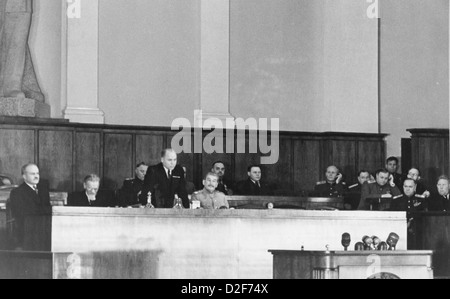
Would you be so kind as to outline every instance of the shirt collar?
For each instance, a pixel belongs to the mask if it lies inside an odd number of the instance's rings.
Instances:
[[[26,183],[29,187],[33,190],[37,189],[37,185],[33,185]]]

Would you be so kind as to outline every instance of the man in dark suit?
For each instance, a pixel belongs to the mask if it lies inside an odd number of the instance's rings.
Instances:
[[[74,192],[69,195],[68,200],[68,206],[77,207],[115,207],[116,205],[113,192],[99,189],[100,185],[100,179],[96,174],[92,174],[85,177],[84,182],[84,190],[80,192]]]
[[[437,188],[437,192],[433,192],[430,198],[429,199],[428,206],[428,210],[431,211],[444,211],[449,212],[450,210],[450,181],[448,177],[446,176],[442,176],[438,178]]]
[[[389,180],[391,184],[395,184],[399,190],[402,190],[403,186],[403,182],[402,175],[397,172],[398,170],[399,161],[398,158],[394,157],[389,157],[386,161],[386,169],[388,170],[390,177],[389,175]]]
[[[161,156],[161,163],[157,165],[150,167],[146,175],[142,192],[139,198],[142,205],[148,205],[148,193],[151,192],[151,205],[156,208],[173,208],[175,204],[174,202],[176,194],[181,199],[184,208],[189,208],[190,205],[186,188],[185,176],[183,168],[177,164],[177,153],[172,149],[167,149],[162,151]]]
[[[212,167],[211,172],[217,174],[219,178],[218,186],[216,190],[225,194],[226,195],[233,195],[233,191],[232,191],[224,180],[226,169],[225,163],[221,161],[217,161],[213,163]]]
[[[135,173],[135,178],[126,179],[123,184],[123,186],[118,192],[119,207],[126,207],[140,204],[139,203],[139,196],[142,190],[144,183],[145,176],[148,170],[148,167],[143,161],[136,166]]]
[[[248,179],[239,183],[238,186],[238,190],[240,195],[258,196],[264,196],[273,195],[273,194],[268,185],[261,181],[262,175],[262,171],[260,166],[256,165],[251,165],[253,166],[248,167]]]
[[[25,218],[29,216],[44,214],[50,207],[50,199],[48,185],[40,181],[39,167],[34,164],[28,164],[22,167],[22,174],[24,181],[24,183],[10,193],[10,204],[11,214],[15,221],[15,231],[16,247],[23,247]]]

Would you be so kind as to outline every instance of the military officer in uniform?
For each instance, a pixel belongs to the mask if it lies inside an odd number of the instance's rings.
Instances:
[[[436,188],[429,200],[428,207],[428,211],[437,211],[444,212],[442,211],[450,212],[450,179],[446,176],[440,176],[438,180]]]
[[[216,190],[217,186],[218,186],[219,178],[217,174],[211,172],[208,173],[203,181],[204,189],[200,191],[194,193],[192,197],[192,201],[200,201],[201,208],[206,209],[229,209],[229,203],[227,202],[225,194],[221,192]]]
[[[416,194],[418,194],[423,196],[426,198],[430,197],[431,194],[430,193],[428,190],[428,188],[426,182],[421,178],[419,169],[415,168],[411,168],[408,172],[407,177],[409,179],[413,179],[416,183]]]
[[[339,170],[336,166],[329,166],[326,172],[326,176],[327,180],[319,182],[315,185],[314,196],[323,197],[340,197],[345,195],[346,189],[346,184],[343,180],[343,177]]]
[[[136,166],[135,173],[135,178],[131,178],[124,180],[123,187],[119,190],[118,194],[119,200],[119,205],[122,207],[126,207],[135,205],[139,204],[139,196],[142,190],[146,173],[147,173],[148,167],[143,161]]]
[[[407,178],[409,179],[405,179],[403,187],[403,195],[400,195],[394,198],[391,204],[391,211],[405,211],[409,213],[411,212],[426,211],[425,201],[425,197],[420,195],[416,195],[416,191],[417,185],[416,181],[413,179]]]
[[[385,169],[381,169],[376,172],[376,181],[372,182],[365,182],[362,187],[361,196],[361,200],[359,205],[358,210],[370,210],[370,202],[366,199],[373,199],[386,198],[391,199],[396,196],[401,195],[401,192],[393,182],[394,181],[389,181],[390,175],[389,171]]]
[[[358,208],[361,198],[361,193],[363,184],[372,180],[373,179],[368,171],[364,170],[361,170],[358,175],[358,183],[355,184],[348,187],[348,190],[346,195],[345,196],[345,203],[349,205],[350,205],[352,210],[356,210]]]

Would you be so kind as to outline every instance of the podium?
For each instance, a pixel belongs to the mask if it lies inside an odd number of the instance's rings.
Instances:
[[[434,279],[432,261],[433,251],[360,251],[348,252],[340,251],[333,252],[305,251],[278,251],[272,250],[273,258],[273,279]]]

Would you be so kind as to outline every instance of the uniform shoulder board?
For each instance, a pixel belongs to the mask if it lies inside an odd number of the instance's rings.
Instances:
[[[195,191],[193,194],[197,195],[200,194],[201,191]]]
[[[346,185],[346,182],[341,182],[342,185]]]
[[[424,199],[427,198],[423,195],[420,195],[416,194],[415,197],[417,198]]]
[[[355,185],[349,186],[349,189],[357,188],[356,187],[360,184],[353,184]]]
[[[216,192],[217,195],[221,195],[225,196],[225,194],[223,192],[217,191]]]
[[[134,180],[134,178],[126,178],[125,181],[130,181]]]
[[[375,184],[377,182],[375,181],[369,181],[368,184]]]
[[[326,184],[326,181],[319,181],[321,182],[317,182],[316,185],[321,185]]]
[[[403,195],[400,195],[393,197],[393,199],[397,199],[403,197]]]

